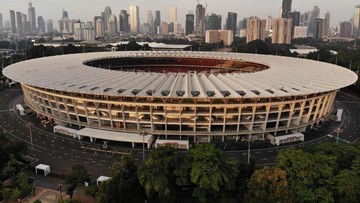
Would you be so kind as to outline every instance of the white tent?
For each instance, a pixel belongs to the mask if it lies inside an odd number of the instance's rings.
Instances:
[[[36,166],[35,169],[36,174],[38,174],[38,170],[43,170],[44,172],[44,176],[48,176],[46,175],[50,174],[50,166],[48,165],[40,164]]]
[[[104,182],[110,179],[110,177],[104,176],[100,176],[97,180],[97,187],[99,184],[100,183]]]

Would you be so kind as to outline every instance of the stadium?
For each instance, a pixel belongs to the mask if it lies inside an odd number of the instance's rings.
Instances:
[[[138,137],[140,133],[150,135],[163,140],[186,140],[192,142],[209,142],[216,139],[257,140],[286,136],[280,143],[298,140],[302,137],[290,136],[302,132],[325,120],[333,111],[334,100],[339,89],[353,84],[357,79],[356,74],[347,69],[327,63],[295,58],[263,55],[213,52],[156,51],[145,51],[143,52],[111,52],[65,55],[35,59],[11,65],[2,71],[5,76],[20,83],[24,94],[24,102],[39,115],[61,126],[69,126],[79,129],[87,128],[119,133],[119,136],[96,137],[101,139],[122,141],[120,135]]]

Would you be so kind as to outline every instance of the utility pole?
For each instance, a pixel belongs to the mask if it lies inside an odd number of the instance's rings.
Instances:
[[[250,156],[251,151],[251,147],[250,140],[251,142],[251,138],[249,135],[248,142],[248,164],[250,164],[250,157],[251,155]]]
[[[33,123],[29,122],[26,124],[26,127],[30,128],[29,129],[30,140],[31,144],[31,148],[34,149],[33,143],[32,132],[32,127],[35,125]]]

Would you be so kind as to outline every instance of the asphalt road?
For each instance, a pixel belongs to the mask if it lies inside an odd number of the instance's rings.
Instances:
[[[15,105],[23,102],[22,90],[15,86],[15,88],[7,89],[0,92],[0,129],[9,137],[26,142],[29,148],[28,153],[29,156],[39,160],[34,165],[41,163],[50,165],[52,171],[59,174],[66,173],[70,170],[71,166],[77,163],[83,164],[94,179],[101,175],[108,175],[108,170],[111,165],[120,159],[120,155],[109,153],[97,152],[81,148],[81,142],[87,142],[60,135],[53,134],[51,128],[45,128],[40,126],[40,120],[34,116],[28,115],[21,117],[15,109]],[[344,130],[339,136],[339,142],[354,142],[358,140],[360,135],[359,131],[360,125],[360,101],[347,95],[340,93],[336,99],[335,105],[335,109],[340,108],[344,109],[342,123],[330,122],[306,135],[306,141],[299,144],[272,148],[251,150],[250,154],[256,161],[256,165],[271,165],[275,164],[275,159],[280,149],[295,147],[299,148],[307,146],[311,146],[323,142],[336,142],[336,134],[334,130],[339,127]],[[225,154],[229,156],[234,157],[243,163],[247,162],[248,153],[247,149],[242,151],[226,151]],[[141,164],[143,152],[141,146],[133,150],[137,164]],[[25,126],[29,121],[35,124],[32,129],[33,139],[33,149],[31,145],[29,128]],[[150,150],[145,150],[146,155],[149,154]]]

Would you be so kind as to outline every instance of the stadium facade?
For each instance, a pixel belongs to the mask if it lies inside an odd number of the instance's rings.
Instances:
[[[152,135],[157,135],[167,139],[188,139],[197,142],[207,142],[213,139],[223,139],[227,137],[233,139],[264,139],[268,135],[277,136],[304,131],[323,121],[332,113],[335,98],[338,90],[354,83],[357,79],[356,74],[349,70],[335,65],[302,59],[274,56],[210,52],[118,52],[92,53],[56,56],[36,59],[14,64],[4,69],[4,75],[21,83],[25,103],[38,114],[63,126],[69,125],[130,133],[146,132]]]

